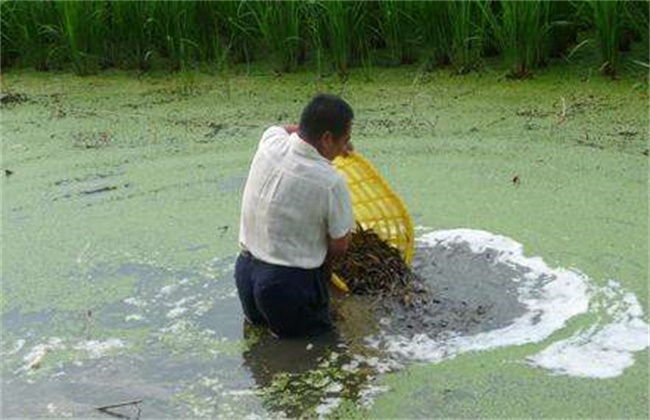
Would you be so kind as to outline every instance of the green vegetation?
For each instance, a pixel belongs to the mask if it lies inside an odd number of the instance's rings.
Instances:
[[[532,0],[527,2],[505,1],[498,4],[498,9],[494,3],[479,3],[498,45],[499,49],[505,56],[506,61],[511,69],[510,75],[515,78],[525,78],[530,76],[532,69],[539,66],[545,62],[546,54],[545,46],[550,27],[549,22],[549,0]]]
[[[598,37],[600,51],[603,64],[603,71],[607,74],[612,76],[615,75],[618,62],[619,42],[621,30],[620,17],[620,6],[619,2],[604,2],[592,0],[590,4],[593,9],[593,15]]]
[[[488,3],[474,2],[449,2],[449,11],[451,35],[451,61],[457,72],[461,74],[467,73],[477,66],[480,60],[481,46],[481,42],[485,35],[483,22],[476,16],[477,6],[482,6]]]
[[[146,71],[156,66],[174,71],[202,68],[221,70],[231,64],[269,59],[277,72],[291,72],[303,66],[321,73],[335,72],[344,77],[353,66],[401,65],[421,61],[432,67],[451,63],[455,72],[462,74],[478,68],[483,57],[501,55],[515,78],[529,77],[535,69],[548,63],[550,57],[561,57],[579,45],[577,34],[579,29],[600,48],[603,72],[613,77],[621,69],[622,52],[628,51],[632,42],[648,42],[648,3],[644,1],[603,1],[591,0],[559,2],[547,0],[513,1],[399,1],[395,0],[375,1],[316,0],[304,1],[108,1],[33,1],[1,0],[0,4],[2,40],[2,69],[15,66],[46,70],[72,68],[75,73],[82,75],[113,67]],[[647,52],[637,63],[648,65]]]

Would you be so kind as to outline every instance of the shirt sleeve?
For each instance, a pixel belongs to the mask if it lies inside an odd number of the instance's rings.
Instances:
[[[282,140],[287,139],[289,135],[286,130],[282,127],[278,126],[271,126],[263,133],[260,141],[259,146],[260,146]]]
[[[354,218],[350,195],[345,180],[341,177],[332,187],[329,191],[328,231],[331,238],[338,239],[344,236],[354,228]]]

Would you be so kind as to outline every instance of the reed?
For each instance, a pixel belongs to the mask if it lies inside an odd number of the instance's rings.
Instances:
[[[577,43],[579,26],[578,20],[576,17],[578,10],[577,3],[569,1],[551,1],[549,13],[551,22],[548,44],[548,51],[549,57],[557,58],[565,56],[570,48]]]
[[[517,78],[526,78],[532,76],[532,70],[545,62],[548,55],[547,41],[550,27],[549,16],[549,8],[550,2],[546,0],[530,0],[528,1],[503,1],[499,3],[487,2],[478,3],[489,26],[497,44],[504,55],[507,63],[511,69],[508,77]]]
[[[75,72],[80,75],[85,75],[97,72],[101,66],[112,64],[103,62],[107,56],[103,44],[105,39],[107,27],[106,22],[106,2],[100,2],[96,4],[89,2],[65,1],[54,2],[58,14],[58,31],[61,42],[60,46]]]
[[[323,75],[325,71],[324,66],[324,58],[326,49],[325,40],[325,35],[321,29],[321,21],[324,10],[322,7],[316,4],[309,3],[305,8],[305,21],[304,25],[305,29],[305,39],[306,49],[311,51],[311,59],[315,65],[315,69],[318,76],[319,77]]]
[[[0,39],[2,43],[2,48],[0,48],[0,62],[3,68],[14,65],[22,60],[36,62],[39,67],[45,67],[44,63],[47,61],[43,58],[48,54],[44,53],[46,45],[39,42],[40,38],[38,28],[40,18],[35,20],[31,14],[33,8],[29,4],[4,1],[0,3]],[[21,47],[25,48],[25,51],[21,51]]]
[[[332,0],[315,3],[320,10],[318,24],[318,31],[325,44],[333,66],[336,71],[342,78],[346,78],[352,64],[356,62],[368,61],[368,49],[367,41],[369,37],[369,24],[365,2],[358,2],[339,0]]]
[[[629,50],[632,42],[648,42],[648,4],[644,1],[558,1],[542,0],[408,1],[390,0],[376,1],[344,0],[274,1],[268,0],[198,1],[130,0],[60,1],[46,0],[36,1],[0,0],[0,20],[2,43],[0,63],[2,69],[12,66],[32,66],[42,71],[69,66],[78,74],[88,74],[106,67],[131,68],[147,71],[155,65],[178,71],[202,68],[225,70],[233,64],[264,60],[271,62],[274,70],[281,72],[292,71],[306,65],[321,74],[333,71],[345,78],[352,67],[361,66],[369,72],[373,65],[399,65],[412,63],[424,59],[426,68],[451,64],[455,73],[464,73],[478,67],[485,56],[500,53],[510,69],[510,76],[524,78],[553,57],[566,57],[566,50],[575,48],[578,30],[595,30],[605,73],[613,76],[619,71],[620,51]]]
[[[214,9],[214,16],[217,27],[212,34],[219,38],[214,44],[222,46],[218,48],[225,48],[225,54],[230,62],[235,63],[249,63],[255,59],[255,40],[259,37],[253,13],[250,10],[248,2],[242,1],[216,1],[218,2],[207,1]],[[224,51],[218,49],[219,55],[223,57]]]
[[[602,72],[611,77],[615,77],[617,72],[619,57],[619,46],[621,31],[621,15],[622,9],[619,1],[601,1],[591,0],[589,3],[593,12],[593,19],[596,30],[596,34],[602,63],[601,68]]]
[[[175,71],[186,70],[194,67],[202,53],[200,46],[197,41],[196,8],[196,3],[180,1],[151,2],[154,35],[160,55],[166,60],[170,70]]]
[[[648,47],[650,44],[650,4],[645,1],[629,1],[623,5],[625,24],[629,30],[630,37],[625,41],[636,41],[642,43],[640,44],[646,47],[641,49],[641,53],[639,59],[633,59],[633,62],[646,68],[650,68],[650,60]]]
[[[251,3],[252,16],[257,24],[257,29],[261,36],[261,47],[269,52],[276,68],[276,71],[285,72],[293,71],[298,65],[303,63],[305,59],[305,45],[303,34],[302,22],[305,15],[303,3],[298,1],[289,1],[275,2],[262,1]]]
[[[117,67],[134,68],[145,71],[150,69],[155,52],[154,37],[154,19],[152,15],[152,6],[147,2],[123,1],[110,2],[110,42],[107,46],[107,55],[111,56],[111,60]]]
[[[421,35],[421,47],[425,51],[426,65],[429,69],[437,66],[450,64],[451,58],[451,19],[450,21],[448,2],[435,1],[431,2],[416,2],[414,14],[416,24],[420,31]]]
[[[481,19],[479,7],[477,2],[465,1],[458,2],[454,1],[446,2],[449,9],[448,14],[450,21],[450,60],[457,74],[464,74],[478,67],[480,62],[481,57],[483,33],[483,19]]]
[[[372,25],[375,29],[377,39],[382,41],[389,53],[389,56],[393,64],[410,64],[416,61],[416,57],[415,52],[416,48],[421,42],[421,33],[420,28],[415,18],[417,10],[417,3],[410,1],[401,1],[391,0],[389,1],[377,2],[377,8],[375,17],[376,25]]]
[[[2,1],[0,5],[0,16],[2,40],[2,67],[16,63],[21,66],[32,65],[36,70],[43,71],[59,68],[62,63],[70,58],[63,50],[63,38],[57,5],[52,2],[28,2]]]

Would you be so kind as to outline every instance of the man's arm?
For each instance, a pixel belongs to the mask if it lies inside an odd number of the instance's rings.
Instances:
[[[351,238],[351,233],[354,228],[354,218],[351,199],[345,179],[341,176],[337,176],[337,182],[333,185],[329,191],[329,198],[327,220],[328,232],[328,254],[333,257],[338,257],[343,255],[348,249]]]
[[[296,124],[289,124],[291,125],[287,125],[283,126],[283,127],[288,134],[292,134],[298,132],[299,130],[299,126]]]
[[[351,237],[351,233],[349,232],[341,238],[336,239],[329,237],[328,255],[334,258],[344,255],[347,251],[350,241]]]
[[[348,232],[343,238],[334,239],[328,236],[329,239],[328,250],[324,263],[324,271],[325,278],[329,279],[332,277],[333,271],[332,269],[334,260],[335,260],[343,256],[348,249],[351,236],[351,233]]]

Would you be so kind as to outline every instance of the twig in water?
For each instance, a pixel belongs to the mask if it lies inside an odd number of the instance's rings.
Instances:
[[[144,400],[140,399],[137,399],[139,400],[134,400],[125,402],[108,405],[104,406],[96,407],[97,410],[104,411],[104,410],[116,408],[129,405],[133,405],[141,403]]]
[[[107,410],[101,410],[102,413],[118,418],[129,419],[131,419],[131,417],[123,414],[117,413]]]
[[[566,120],[566,110],[567,110],[566,106],[566,102],[564,97],[561,97],[562,108],[560,116],[560,120],[558,124],[563,124]]]
[[[76,260],[77,262],[77,264],[81,264],[84,262],[84,258],[86,253],[90,247],[91,243],[88,241],[85,246],[78,255]]]
[[[92,311],[93,310],[89,309],[82,312],[84,325],[83,332],[86,337],[87,340],[90,340],[93,324]]]
[[[141,410],[138,404],[142,402],[142,399],[127,401],[125,402],[108,405],[94,408],[97,410],[115,417],[122,418],[131,418],[122,414],[116,413],[109,411],[109,410],[130,405],[134,405],[138,411],[136,418],[138,419],[140,418]]]

